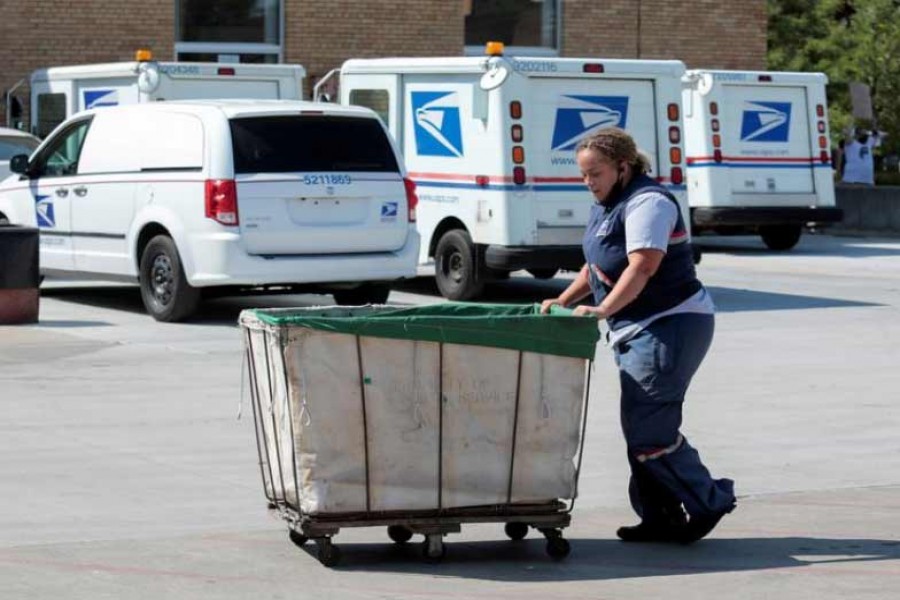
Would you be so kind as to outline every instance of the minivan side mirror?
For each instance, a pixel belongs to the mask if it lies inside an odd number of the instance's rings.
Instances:
[[[11,172],[19,174],[27,174],[29,163],[27,154],[18,154],[11,157],[9,164],[9,168]]]

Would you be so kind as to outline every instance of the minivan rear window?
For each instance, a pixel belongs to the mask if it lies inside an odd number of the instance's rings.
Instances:
[[[397,172],[399,168],[392,148],[380,123],[373,118],[323,116],[275,116],[232,119],[231,124],[235,174],[299,172]]]

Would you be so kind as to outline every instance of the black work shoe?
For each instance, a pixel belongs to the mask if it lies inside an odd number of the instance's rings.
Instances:
[[[642,522],[634,526],[625,526],[621,527],[616,531],[616,535],[622,540],[626,542],[673,542],[680,541],[684,534],[682,526],[672,524]]]
[[[734,505],[730,509],[717,513],[705,515],[692,516],[688,522],[681,531],[678,541],[685,545],[693,543],[703,538],[713,530],[725,514],[729,513],[734,509]]]

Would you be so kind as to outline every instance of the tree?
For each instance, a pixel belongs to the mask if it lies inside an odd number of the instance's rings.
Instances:
[[[870,86],[877,128],[887,132],[886,149],[900,150],[900,0],[768,0],[769,21],[768,30],[768,65],[770,70],[803,71],[822,71],[828,76],[829,111],[833,141],[837,141],[854,125],[868,125],[853,121],[848,84],[858,80]]]

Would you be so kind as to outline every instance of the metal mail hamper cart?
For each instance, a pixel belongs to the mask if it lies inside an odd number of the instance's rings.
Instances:
[[[506,535],[515,540],[525,537],[532,526],[546,536],[546,552],[555,559],[565,558],[571,549],[560,531],[570,524],[583,452],[591,365],[598,336],[596,321],[559,308],[543,316],[538,305],[445,304],[404,308],[380,306],[244,310],[240,317],[248,370],[263,487],[270,506],[287,521],[291,539],[299,545],[314,539],[321,564],[335,566],[341,556],[332,538],[344,527],[385,526],[392,541],[405,544],[414,534],[424,534],[423,554],[431,561],[444,557],[443,535],[460,531],[462,523],[504,522]]]

